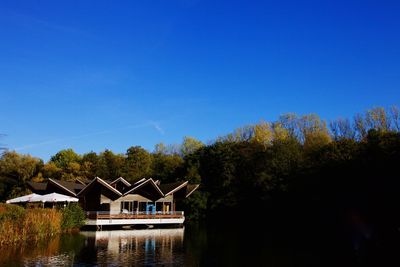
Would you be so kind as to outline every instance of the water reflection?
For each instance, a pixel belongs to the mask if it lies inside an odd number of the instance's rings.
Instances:
[[[84,256],[79,259],[81,263],[96,263],[101,265],[114,266],[176,266],[183,265],[184,258],[183,251],[184,229],[181,228],[177,229],[157,229],[109,231],[87,232],[81,232],[82,235],[86,237],[86,241],[85,248],[92,248],[96,251],[86,251],[91,255],[96,255],[96,259],[90,258],[86,259]]]
[[[84,236],[77,234],[66,234],[57,236],[46,242],[32,245],[16,246],[5,246],[0,249],[0,266],[70,266],[74,265],[74,260],[76,255],[79,254],[84,245]]]
[[[0,250],[0,266],[184,266],[184,251],[183,247],[184,235],[184,228],[178,229],[119,230],[115,231],[81,232],[78,234],[67,234],[58,236],[46,243],[33,246],[23,246],[5,247]]]

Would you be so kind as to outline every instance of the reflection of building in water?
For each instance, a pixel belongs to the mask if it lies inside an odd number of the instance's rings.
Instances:
[[[80,232],[88,238],[88,243],[94,243],[94,246],[98,249],[104,250],[105,253],[98,254],[98,257],[107,257],[107,261],[112,260],[117,260],[121,262],[121,258],[125,258],[122,262],[128,262],[134,264],[145,264],[162,263],[167,265],[171,264],[177,260],[177,252],[181,251],[183,246],[184,232],[184,228],[179,228],[177,229],[157,229],[135,230],[104,231],[88,232]]]

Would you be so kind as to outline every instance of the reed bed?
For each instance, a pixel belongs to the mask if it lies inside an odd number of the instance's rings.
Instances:
[[[44,240],[61,232],[62,219],[63,217],[62,212],[56,209],[40,209],[42,208],[26,209],[14,205],[0,204],[0,245],[11,244],[15,244],[29,242],[37,242],[41,240]]]

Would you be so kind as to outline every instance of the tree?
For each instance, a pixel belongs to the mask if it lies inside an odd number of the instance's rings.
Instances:
[[[318,115],[314,114],[307,115],[303,115],[298,121],[300,136],[299,141],[305,145],[303,146],[307,149],[319,147],[324,145],[330,142],[331,140],[328,130],[326,126],[326,122],[320,119]]]
[[[253,126],[253,136],[251,140],[251,141],[256,142],[262,144],[266,147],[266,146],[270,145],[273,140],[274,136],[271,124],[264,121],[261,122]]]
[[[100,178],[113,180],[121,176],[122,176],[124,167],[125,159],[124,155],[119,154],[115,154],[111,151],[106,149],[106,150],[99,155],[98,158],[96,169],[96,176],[99,176]]]
[[[278,140],[279,141],[283,141],[289,139],[291,135],[290,135],[288,130],[287,129],[283,127],[282,123],[278,122],[276,122],[272,124],[273,138],[274,141]]]
[[[361,114],[360,115],[359,113],[354,116],[354,126],[356,133],[356,135],[358,138],[360,140],[365,138],[367,134],[367,127],[364,118]]]
[[[354,139],[356,134],[348,118],[344,119],[340,118],[336,120],[332,120],[330,123],[330,127],[334,140],[349,139]]]
[[[146,177],[151,174],[151,170],[152,160],[150,153],[146,150],[139,146],[129,147],[126,153],[126,156],[124,170],[124,176],[127,180],[132,182],[140,179]]]
[[[394,106],[393,105],[390,109],[390,119],[392,123],[392,127],[393,131],[395,131],[399,132],[400,130],[400,111],[398,107]]]
[[[151,176],[155,179],[159,179],[164,183],[171,182],[175,182],[178,176],[177,173],[179,169],[182,165],[184,161],[180,155],[176,154],[170,154],[156,153],[152,153],[152,165],[151,169],[152,171]]]
[[[87,153],[82,156],[81,165],[81,176],[89,180],[93,179],[96,175],[97,169],[96,169],[98,165],[99,157],[94,151]]]
[[[299,118],[297,114],[293,113],[287,113],[280,116],[277,122],[280,127],[284,129],[285,129],[288,135],[289,136],[293,138],[299,139],[301,134],[299,131]]]
[[[42,161],[29,155],[20,155],[14,151],[9,152],[5,152],[0,158],[0,198],[4,199],[8,197],[13,197],[22,193],[26,191],[26,182],[38,174],[40,169],[43,165]]]
[[[41,170],[43,177],[47,178],[60,179],[63,174],[63,170],[56,165],[55,163],[50,161],[51,162],[46,163]]]
[[[56,155],[55,155],[51,157],[50,161],[54,163],[56,166],[65,170],[69,165],[70,163],[75,162],[80,162],[81,158],[80,155],[79,155],[72,150],[74,149],[67,149],[59,151]]]
[[[377,107],[366,111],[365,120],[368,129],[373,129],[381,131],[388,131],[390,128],[390,122],[388,119],[385,109],[381,107]]]
[[[155,145],[154,154],[167,154],[168,152],[167,146],[163,143],[159,143]]]
[[[0,159],[0,173],[14,179],[20,183],[24,183],[38,173],[40,168],[44,164],[41,160],[33,157],[29,155],[20,155],[14,151],[10,151],[12,152],[7,152],[2,155]]]
[[[180,150],[183,157],[195,152],[197,150],[204,146],[204,144],[196,139],[191,137],[185,136],[181,145],[181,149]]]

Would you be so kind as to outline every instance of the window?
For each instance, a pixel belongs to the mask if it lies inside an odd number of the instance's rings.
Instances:
[[[139,211],[146,211],[147,202],[139,202]]]
[[[156,202],[156,211],[163,211],[163,202]]]

